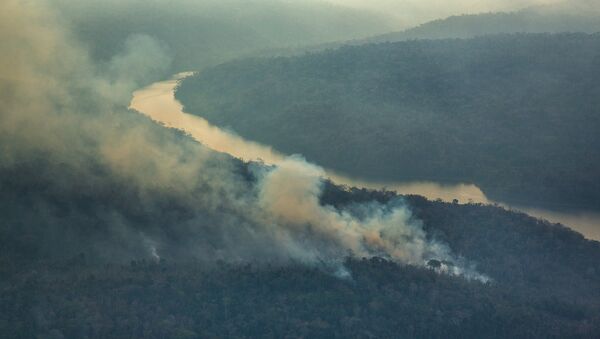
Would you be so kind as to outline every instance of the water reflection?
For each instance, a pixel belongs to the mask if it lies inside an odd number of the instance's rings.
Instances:
[[[179,80],[192,73],[179,73],[170,80],[158,82],[134,92],[130,107],[166,126],[183,130],[200,142],[213,150],[226,153],[244,160],[255,160],[260,159],[268,164],[276,164],[286,157],[270,147],[258,143],[246,140],[230,131],[224,130],[210,124],[204,118],[182,112],[184,107],[174,98],[174,92]],[[414,194],[421,195],[429,199],[439,199],[450,202],[456,199],[460,203],[466,203],[470,202],[487,204],[492,203],[476,185],[468,184],[443,185],[433,182],[413,182],[409,183],[387,182],[376,182],[351,178],[326,169],[327,176],[337,183],[351,186],[375,189],[385,188],[403,194]],[[566,213],[536,208],[521,207],[513,206],[499,202],[505,208],[519,210],[536,217],[567,225],[591,239],[600,240],[600,213]]]

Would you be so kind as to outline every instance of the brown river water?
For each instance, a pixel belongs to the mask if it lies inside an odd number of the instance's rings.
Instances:
[[[272,147],[247,140],[230,131],[212,125],[204,118],[183,112],[183,106],[174,98],[174,92],[179,80],[192,73],[179,73],[170,80],[158,82],[134,92],[130,107],[135,110],[166,126],[182,130],[186,132],[206,146],[214,150],[225,153],[244,160],[261,160],[268,164],[276,165],[288,156],[275,151]],[[429,199],[439,199],[449,202],[455,199],[462,203],[470,203],[497,204],[509,209],[522,211],[532,216],[567,226],[581,233],[587,238],[600,241],[600,213],[592,212],[568,213],[536,208],[531,208],[506,204],[489,200],[478,186],[471,184],[462,184],[444,185],[434,182],[379,182],[361,179],[353,178],[325,169],[326,176],[337,183],[351,186],[378,189],[384,188],[395,191],[401,194],[414,194],[423,196]]]

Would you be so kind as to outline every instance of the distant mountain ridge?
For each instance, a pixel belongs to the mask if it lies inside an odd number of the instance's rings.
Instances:
[[[362,42],[379,42],[418,39],[467,38],[484,35],[504,33],[549,33],[572,32],[594,33],[600,31],[600,12],[592,10],[594,6],[582,4],[578,7],[571,7],[563,3],[562,5],[532,7],[523,10],[512,12],[487,13],[451,16],[447,18],[431,21],[403,31],[387,33],[359,41]]]
[[[250,55],[259,50],[300,45],[308,45],[367,36],[390,30],[389,20],[372,13],[318,2],[312,3],[273,0],[265,1],[244,1],[238,0],[220,1],[214,0],[196,1],[178,0],[170,2],[132,0],[134,1],[98,0],[76,2],[65,0],[50,0],[61,11],[63,21],[71,27],[76,37],[88,46],[94,59],[104,61],[122,49],[123,44],[130,35],[147,35],[157,40],[166,47],[173,59],[173,72],[197,70],[245,55]]]
[[[595,4],[591,1],[580,0],[551,5],[535,6],[512,12],[496,12],[455,15],[426,22],[404,30],[375,35],[371,37],[301,46],[300,47],[268,48],[254,55],[269,56],[291,56],[318,52],[341,47],[347,45],[354,46],[372,43],[391,42],[425,39],[465,39],[487,35],[526,33],[593,33],[600,32],[600,6]]]
[[[600,210],[600,157],[599,152],[600,108],[600,34],[516,34],[488,36],[473,39],[424,40],[351,46],[297,57],[242,60],[213,68],[183,82],[176,94],[188,112],[200,115],[217,125],[230,127],[243,136],[269,145],[288,154],[301,153],[313,162],[343,173],[369,179],[399,181],[435,180],[441,182],[474,182],[493,200],[525,205],[578,207],[582,209]]]

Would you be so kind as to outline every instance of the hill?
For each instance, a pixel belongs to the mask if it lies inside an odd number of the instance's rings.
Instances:
[[[322,179],[323,170],[297,156],[280,161],[277,166],[245,162],[208,149],[184,133],[165,127],[126,107],[132,91],[148,81],[147,74],[167,69],[167,58],[154,39],[134,40],[104,65],[98,62],[41,2],[0,1],[0,41],[4,41],[0,65],[0,263],[0,338],[93,338],[298,337],[388,337],[401,335],[424,337],[598,337],[600,312],[600,245],[564,227],[492,206],[447,204],[388,192],[341,187]]]
[[[415,41],[351,46],[302,56],[243,60],[215,67],[183,82],[176,94],[187,112],[203,116],[216,125],[228,127],[249,139],[270,145],[287,154],[301,153],[315,163],[350,175],[380,180],[408,181],[469,182],[477,184],[492,199],[526,205],[600,209],[599,179],[600,167],[599,108],[600,36],[581,34],[518,34],[490,36],[464,40]]]
[[[457,15],[431,21],[403,31],[387,33],[363,40],[358,40],[364,42],[372,42],[399,41],[417,39],[469,38],[485,35],[507,33],[550,33],[573,32],[595,33],[600,31],[600,12],[591,1],[587,3],[583,1],[571,2],[552,5],[536,6],[513,12],[482,13],[478,14]]]
[[[403,197],[431,236],[447,242],[458,254],[477,259],[477,269],[494,279],[486,284],[436,272],[431,268],[400,264],[384,258],[347,257],[343,264],[351,276],[339,278],[325,265],[271,262],[216,260],[214,256],[200,260],[182,252],[175,256],[163,242],[169,238],[193,235],[182,226],[200,216],[224,226],[209,210],[169,198],[156,197],[158,203],[178,212],[168,214],[157,209],[139,211],[134,207],[143,202],[128,193],[127,184],[107,188],[114,192],[111,198],[96,194],[83,201],[73,193],[46,190],[41,197],[39,187],[52,187],[51,180],[43,175],[24,195],[26,200],[45,198],[63,213],[52,215],[53,222],[35,208],[26,219],[14,218],[22,208],[15,199],[3,210],[1,266],[0,315],[0,335],[7,337],[169,337],[184,338],[220,336],[255,337],[279,337],[299,334],[312,337],[438,337],[457,338],[594,337],[599,334],[600,304],[600,243],[591,241],[566,228],[492,206],[460,205],[429,201],[416,196]],[[320,203],[337,209],[360,213],[359,205],[369,202],[389,203],[400,198],[391,192],[344,188],[326,182]],[[136,234],[107,241],[98,235],[114,233],[115,220],[102,220],[99,207],[103,210],[118,209],[123,216],[121,229],[137,228],[154,237],[153,228],[163,227],[161,254],[166,256],[158,261],[143,250],[131,256]],[[99,245],[122,257],[100,258],[95,250]],[[193,223],[198,232],[210,235],[210,224]],[[24,183],[22,179],[13,190],[23,198]],[[62,242],[57,256],[55,240],[68,234],[67,242]],[[10,188],[3,184],[3,200],[11,196]],[[78,236],[79,246],[75,247],[68,240]]]

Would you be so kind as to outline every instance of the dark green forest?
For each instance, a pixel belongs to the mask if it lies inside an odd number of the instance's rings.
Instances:
[[[430,180],[444,183],[461,182],[475,183],[492,199],[520,204],[569,209],[600,209],[600,139],[597,132],[600,128],[600,34],[563,33],[495,35],[470,39],[424,40],[351,46],[301,56],[241,60],[217,66],[185,80],[175,94],[188,112],[205,117],[212,123],[230,128],[246,138],[273,146],[284,153],[305,155],[308,160],[344,173],[369,179],[403,181]]]
[[[317,2],[267,0],[145,1],[0,0],[0,338],[600,338],[600,244],[563,225],[539,219],[501,205],[434,201],[418,196],[341,185],[329,179],[321,165],[374,180],[474,182],[494,199],[600,210],[600,82],[600,34],[530,34],[498,35],[469,39],[426,40],[349,46],[290,57],[274,57],[272,53],[294,53],[284,47],[361,37],[387,30],[388,24],[379,14]],[[244,161],[204,146],[191,135],[149,118],[148,104],[163,114],[175,113],[168,81],[146,85],[190,68],[202,71],[181,84],[176,94],[188,111],[292,155],[271,165],[260,160]],[[148,105],[129,105],[132,95]],[[248,54],[271,57],[231,60]]]
[[[213,253],[201,257],[189,255],[196,246],[221,246],[215,233],[226,232],[233,212],[214,210],[160,190],[144,196],[129,181],[112,176],[104,164],[88,158],[86,171],[66,163],[57,163],[41,155],[10,169],[4,167],[0,176],[1,211],[0,243],[0,337],[25,338],[146,337],[150,338],[245,337],[377,337],[381,338],[414,337],[435,338],[528,337],[597,337],[600,333],[600,245],[565,227],[493,206],[472,204],[462,205],[431,201],[418,196],[399,196],[392,192],[343,187],[325,181],[319,203],[360,216],[360,206],[371,202],[386,205],[401,202],[413,211],[415,219],[421,220],[429,237],[448,244],[459,257],[472,259],[478,270],[493,279],[486,283],[434,272],[435,262],[428,268],[395,263],[385,258],[347,257],[344,264],[351,277],[339,278],[328,265],[304,265],[292,262],[242,260],[221,260]],[[252,187],[256,182],[252,169],[260,163],[246,163],[220,155],[203,169],[231,167],[240,186]],[[180,132],[165,133],[161,127],[136,117],[136,121],[161,134],[164,142],[176,142],[190,151],[200,146]],[[162,237],[161,260],[154,260],[143,248],[138,233]],[[211,186],[201,185],[194,192],[199,196],[211,195]],[[244,228],[243,216],[232,227]]]
[[[353,280],[342,280],[318,269],[295,265],[280,267],[221,264],[209,270],[200,265],[159,263],[133,261],[127,265],[87,266],[83,257],[68,264],[42,263],[12,275],[1,293],[0,335],[12,338],[74,338],[97,337],[126,338],[136,337],[155,338],[283,338],[362,338],[366,337],[389,338],[551,338],[555,337],[590,338],[598,336],[598,306],[591,301],[577,302],[542,291],[526,296],[519,296],[510,285],[482,285],[440,275],[429,270],[395,264],[381,259],[348,259],[346,265],[353,273]]]

